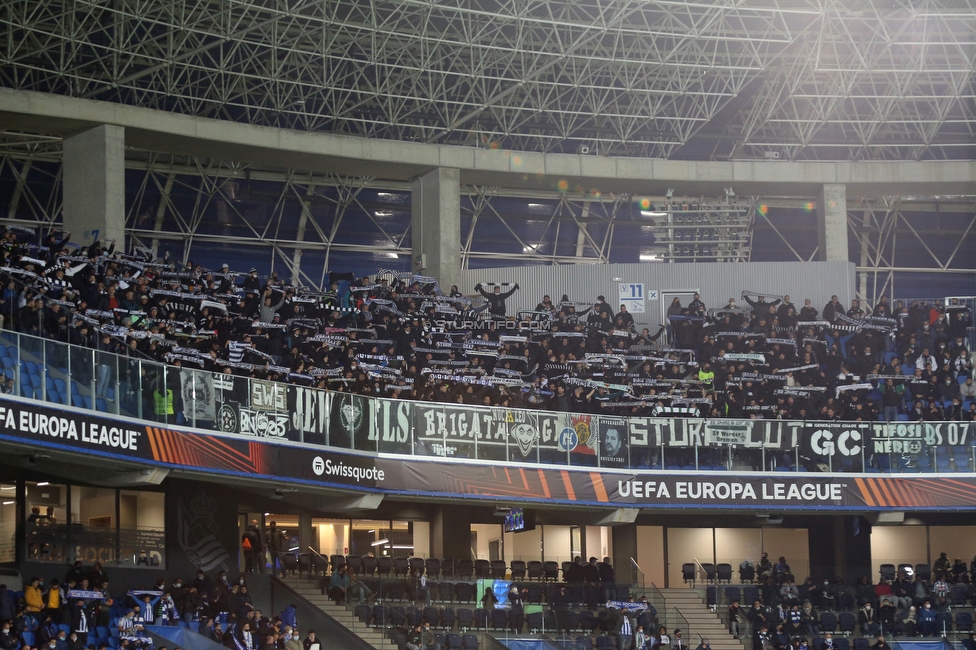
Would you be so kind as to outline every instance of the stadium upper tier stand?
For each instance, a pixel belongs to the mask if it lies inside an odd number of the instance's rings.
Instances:
[[[966,435],[918,444],[894,444],[887,429],[869,428],[870,422],[971,421],[976,417],[976,393],[968,350],[969,309],[963,305],[879,303],[867,313],[856,300],[847,310],[834,299],[820,310],[807,302],[798,309],[790,297],[748,293],[710,310],[697,294],[687,306],[676,299],[668,311],[669,324],[636,331],[633,318],[623,307],[618,314],[600,295],[594,302],[553,301],[545,295],[534,310],[508,314],[504,301],[520,287],[475,287],[477,294],[444,293],[433,278],[383,270],[370,279],[332,273],[328,292],[315,292],[224,265],[220,271],[156,260],[144,249],[128,256],[97,244],[83,249],[53,232],[40,241],[35,233],[14,227],[3,234],[4,392],[154,421],[372,451],[390,451],[379,437],[354,433],[364,414],[389,399],[442,404],[439,416],[411,406],[419,424],[394,449],[414,454],[639,468],[812,470],[822,465],[844,471],[971,471],[974,455]],[[477,405],[512,411],[548,430],[538,451],[502,435],[500,441],[470,430],[470,445],[455,440],[442,422],[471,415]],[[633,435],[648,417],[663,419],[676,431],[706,418],[705,438],[675,445],[676,433],[658,434],[638,445]],[[859,444],[826,443],[801,433],[804,421],[855,423]],[[300,422],[297,389],[306,403],[320,393],[336,401],[331,428]]]

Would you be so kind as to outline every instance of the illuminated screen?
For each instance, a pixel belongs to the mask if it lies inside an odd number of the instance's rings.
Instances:
[[[504,527],[504,532],[514,532],[524,530],[525,526],[524,513],[522,508],[513,508],[509,514],[505,516]]]

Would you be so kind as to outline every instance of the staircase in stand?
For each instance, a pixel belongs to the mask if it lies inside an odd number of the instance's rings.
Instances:
[[[319,586],[319,578],[295,577],[288,577],[281,580],[297,593],[352,632],[375,649],[379,650],[383,648],[389,649],[393,643],[384,636],[383,630],[379,628],[368,627],[355,619],[352,609],[337,605],[324,594]]]
[[[682,639],[691,648],[696,648],[700,642],[699,636],[709,641],[712,650],[743,650],[743,645],[730,634],[727,627],[716,613],[711,611],[700,592],[687,588],[661,589],[667,604],[667,612],[658,611],[658,618],[663,621],[672,610],[676,610],[686,620],[690,629],[682,629]],[[674,624],[669,620],[668,632],[674,645]]]

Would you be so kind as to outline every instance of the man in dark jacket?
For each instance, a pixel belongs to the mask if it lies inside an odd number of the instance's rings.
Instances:
[[[261,533],[256,519],[252,519],[242,539],[242,543],[245,559],[245,572],[250,573],[256,571],[263,574],[263,543]]]
[[[517,282],[512,289],[505,293],[501,293],[501,287],[496,285],[493,293],[489,293],[483,290],[483,286],[480,282],[475,288],[486,300],[489,305],[489,313],[498,318],[504,318],[506,314],[505,300],[520,288]]]
[[[596,608],[600,597],[600,575],[596,557],[590,557],[588,563],[583,566],[583,579],[585,586],[585,599],[587,604],[592,608]]]
[[[615,572],[609,557],[604,557],[602,562],[597,565],[602,590],[601,600],[616,600],[616,591]]]

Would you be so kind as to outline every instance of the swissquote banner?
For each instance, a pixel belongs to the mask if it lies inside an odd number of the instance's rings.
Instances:
[[[971,428],[968,423],[899,423],[892,425],[753,421],[749,431],[742,421],[696,422],[591,416],[585,423],[577,415],[529,413],[524,418],[506,410],[412,404],[338,394],[330,407],[350,444],[398,447],[401,452],[379,455],[237,434],[210,434],[5,396],[0,399],[0,445],[14,443],[61,449],[86,455],[129,460],[211,474],[215,472],[276,481],[430,496],[519,499],[527,502],[668,508],[673,507],[752,507],[844,509],[976,509],[976,477],[964,474],[920,475],[701,473],[586,467],[531,466],[494,462],[462,462],[437,455],[437,444],[459,448],[482,440],[490,451],[515,446],[517,455],[547,452],[573,457],[582,446],[593,453],[578,453],[595,461],[627,447],[632,458],[636,447],[679,441],[686,445],[725,439],[722,444],[751,444],[781,449],[800,442],[801,453],[843,455],[864,444],[874,453],[914,453],[941,445],[969,445]],[[412,456],[411,438],[428,446],[431,456]],[[411,433],[421,420],[428,428]]]

